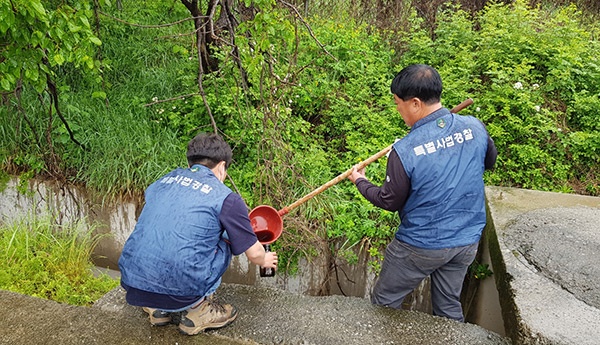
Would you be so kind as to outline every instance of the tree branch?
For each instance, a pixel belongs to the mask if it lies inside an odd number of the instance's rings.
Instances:
[[[330,56],[334,61],[338,62],[339,60],[328,51],[325,47],[316,37],[310,26],[304,19],[295,6],[285,1],[281,0],[278,1],[290,9],[298,18],[301,21],[308,31],[310,35],[326,54]]]
[[[181,20],[175,22],[163,24],[153,25],[145,25],[128,22],[126,21],[113,16],[102,11],[98,10],[98,13],[114,20],[131,26],[143,28],[162,28],[177,25],[187,21],[194,20],[201,18],[206,18],[205,16],[191,17],[185,18]],[[186,0],[180,0],[183,2]]]
[[[222,7],[225,12],[228,24],[228,28],[230,39],[229,43],[232,47],[231,55],[232,55],[240,72],[242,80],[242,86],[245,92],[249,91],[248,90],[248,79],[247,74],[241,62],[239,51],[239,49],[235,41],[235,30],[237,26],[236,20],[229,6],[229,2],[227,0],[221,1]]]
[[[71,141],[79,146],[86,151],[90,150],[82,144],[75,138],[74,134],[59,108],[59,103],[58,95],[55,83],[51,80],[50,75],[47,74],[47,84],[49,92],[57,114],[64,125],[66,129],[69,134]]]

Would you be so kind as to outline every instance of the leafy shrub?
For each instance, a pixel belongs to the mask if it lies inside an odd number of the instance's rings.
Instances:
[[[527,6],[525,1],[520,0],[511,5],[489,4],[476,18],[470,19],[467,13],[452,7],[446,10],[435,32],[436,40],[407,41],[407,52],[401,57],[400,66],[417,62],[430,63],[439,70],[445,84],[443,97],[446,103],[454,104],[466,96],[474,97],[475,105],[463,112],[474,114],[485,123],[499,150],[499,158],[495,171],[486,175],[486,182],[496,184],[543,190],[589,192],[590,188],[581,188],[578,181],[584,176],[598,176],[597,149],[593,139],[582,146],[581,136],[571,132],[584,129],[591,139],[598,133],[597,120],[598,91],[600,87],[598,56],[600,51],[593,35],[594,27],[587,31],[581,24],[581,13],[573,6],[563,7],[551,13]],[[426,34],[417,26],[414,30],[422,39]],[[578,165],[577,160],[586,161],[583,165]]]

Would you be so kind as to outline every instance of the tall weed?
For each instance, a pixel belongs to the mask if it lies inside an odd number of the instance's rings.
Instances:
[[[8,290],[37,297],[75,305],[90,305],[107,292],[118,285],[118,281],[104,274],[95,276],[92,270],[94,266],[91,260],[92,252],[99,238],[91,235],[91,230],[83,230],[80,224],[59,225],[48,219],[35,219],[31,218],[0,226],[0,289]]]

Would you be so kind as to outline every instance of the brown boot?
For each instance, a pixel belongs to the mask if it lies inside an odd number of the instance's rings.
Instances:
[[[208,298],[196,306],[188,309],[183,314],[179,326],[181,332],[190,335],[194,335],[206,329],[221,328],[232,322],[237,317],[237,309],[229,304],[222,305],[211,299]]]
[[[156,309],[152,308],[144,307],[142,308],[147,314],[148,312],[150,323],[155,326],[163,326],[167,325],[172,322],[171,321],[171,313]]]

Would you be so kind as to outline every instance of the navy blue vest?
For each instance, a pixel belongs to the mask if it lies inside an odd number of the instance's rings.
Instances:
[[[463,116],[452,114],[447,109],[442,108],[417,122],[411,129],[410,133],[393,145],[402,162],[411,184],[411,189],[404,208],[400,212],[401,223],[396,234],[396,238],[413,246],[429,249],[448,248],[469,245],[478,242],[486,222],[484,185],[483,180],[484,164],[487,148],[488,134],[481,122],[472,116]]]
[[[126,242],[119,260],[122,281],[128,285],[144,291],[177,296],[204,296],[207,291],[222,275],[228,267],[232,255],[229,246],[224,240],[219,218],[223,201],[232,191],[220,181],[216,177],[211,170],[201,165],[196,165],[189,169],[178,168],[165,175],[146,189],[145,196],[145,204],[134,230]]]

